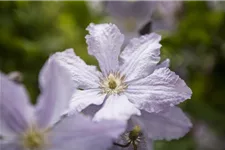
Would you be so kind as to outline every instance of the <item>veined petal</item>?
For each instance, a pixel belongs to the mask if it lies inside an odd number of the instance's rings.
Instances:
[[[86,108],[87,107],[92,104],[99,105],[101,105],[103,102],[106,96],[106,94],[102,94],[101,95],[100,90],[95,89],[92,89],[88,90],[78,90],[73,94],[72,99],[70,103],[69,112],[69,114],[73,114],[75,112],[79,112]]]
[[[3,116],[3,114],[1,115],[0,113],[0,143],[1,141],[1,135],[4,139],[7,135],[7,137],[13,137],[17,134],[18,130],[17,132],[15,131],[19,129],[14,130],[10,129],[12,128],[8,126],[7,123],[7,122],[11,122],[13,121],[8,121],[6,122]],[[1,114],[3,110],[0,110],[0,112]],[[13,126],[13,128],[17,128],[15,127]],[[22,132],[24,130],[23,128]],[[20,129],[19,130],[21,133]]]
[[[162,68],[166,68],[164,67],[168,68],[170,65],[170,61],[171,60],[167,59],[165,60],[156,66],[156,69]]]
[[[79,88],[84,89],[97,88],[99,85],[99,78],[101,75],[101,74],[97,69],[95,66],[90,66],[85,63],[80,57],[75,54],[73,49],[68,49],[62,52],[58,52],[53,55],[52,58],[61,63],[59,64],[61,65],[67,69],[72,75],[72,78],[75,83],[75,84],[79,86]]]
[[[0,124],[1,126],[0,131],[0,135],[6,135],[20,133],[24,131],[29,125],[30,122],[33,118],[33,113],[31,104],[30,104],[28,96],[26,91],[23,85],[19,84],[17,84],[14,82],[9,80],[5,74],[0,73]]]
[[[101,24],[97,25],[93,24],[90,24],[87,28],[88,32],[89,30],[89,35],[86,36],[86,41],[88,45],[88,53],[91,55],[95,56],[99,63],[99,65],[104,75],[107,75],[108,73],[117,71],[119,65],[118,56],[119,56],[124,39],[124,35],[122,35],[116,25],[112,24]]]
[[[69,107],[69,102],[71,99],[74,89],[74,88],[72,84],[72,80],[70,75],[67,71],[66,69],[59,65],[59,63],[52,59],[49,59],[45,64],[40,73],[40,78],[41,78],[43,82],[40,82],[41,86],[41,95],[39,96],[38,101],[35,112],[36,113],[37,121],[39,127],[44,128],[50,127],[55,123],[56,123]]]
[[[23,150],[23,148],[19,143],[18,141],[14,141],[6,142],[7,143],[3,142],[0,141],[0,149],[3,150]]]
[[[184,136],[189,131],[192,126],[192,124],[188,118],[182,111],[180,108],[176,107],[170,107],[158,113],[149,113],[145,111],[142,111],[142,115],[140,116],[133,116],[132,119],[136,124],[140,125],[143,130],[144,133],[150,138],[154,140],[161,140],[165,139],[168,140],[177,139]]]
[[[161,36],[157,34],[153,33],[151,34],[142,36],[139,38],[135,38],[131,40],[129,44],[125,47],[124,51],[122,52],[120,56],[121,60],[121,65],[120,70],[124,76],[125,74],[127,78],[126,80],[128,81],[148,76],[150,74],[154,71],[155,67],[159,61],[160,59],[160,49],[161,45],[159,43],[160,39],[161,41]]]
[[[152,74],[145,78],[131,82],[126,91],[126,94],[131,102],[139,109],[143,109],[149,112],[158,112],[165,108],[166,107],[172,106],[178,104],[183,101],[190,98],[192,94],[191,90],[179,76],[174,73],[167,68],[161,68],[156,70],[152,73]]]
[[[114,120],[112,119],[119,120],[127,120],[133,115],[140,115],[140,110],[138,109],[130,102],[129,101],[125,95],[110,95],[105,101],[105,102],[103,106],[95,115],[93,119],[94,120],[98,121],[101,120]]]
[[[70,150],[76,148],[76,150],[105,150],[111,146],[114,139],[115,139],[125,130],[126,124],[125,122],[115,121],[104,121],[96,123],[96,122],[91,121],[91,119],[78,114],[67,117],[63,120],[53,129],[52,138],[52,146],[53,144],[52,150]]]

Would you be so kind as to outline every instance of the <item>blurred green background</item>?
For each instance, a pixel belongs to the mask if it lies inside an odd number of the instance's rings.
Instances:
[[[163,141],[156,142],[155,147],[156,150],[221,150],[225,149],[225,14],[224,3],[213,5],[208,2],[201,1],[197,2],[182,2],[182,8],[176,16],[176,29],[169,32],[159,31],[163,35],[162,46],[162,58],[170,58],[171,62],[171,68],[184,79],[193,91],[192,99],[185,102],[180,105],[185,112],[190,116],[194,125],[191,131],[183,138],[169,142]],[[103,23],[110,20],[98,6],[91,7],[90,2],[75,1],[65,2],[60,1],[48,2],[41,1],[37,2],[25,1],[16,1],[6,2],[0,1],[0,71],[7,73],[14,71],[18,71],[22,73],[24,82],[32,98],[33,103],[39,92],[38,85],[38,74],[42,66],[47,59],[49,55],[57,51],[62,51],[68,48],[74,48],[76,54],[86,61],[87,64],[97,64],[97,61],[87,53],[87,47],[84,36],[88,33],[85,29],[89,23]]]

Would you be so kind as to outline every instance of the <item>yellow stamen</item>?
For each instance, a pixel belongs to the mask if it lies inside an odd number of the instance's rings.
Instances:
[[[124,91],[127,87],[127,86],[124,82],[125,78],[124,74],[122,77],[119,73],[110,73],[108,76],[108,77],[101,79],[100,86],[101,90],[102,88],[102,93],[111,94],[118,94]]]
[[[116,82],[114,80],[110,80],[108,84],[110,89],[115,89],[117,86]]]
[[[135,126],[132,131],[130,131],[129,135],[129,139],[132,141],[134,141],[138,138],[141,131],[141,130],[140,126]]]
[[[40,131],[35,128],[32,127],[26,131],[22,136],[22,144],[25,149],[33,150],[37,150],[41,149],[45,146],[46,142],[45,132]]]

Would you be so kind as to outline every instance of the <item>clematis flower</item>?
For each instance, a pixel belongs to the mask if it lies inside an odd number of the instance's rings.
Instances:
[[[152,31],[161,31],[170,33],[172,31],[176,30],[177,26],[177,25],[179,22],[178,14],[181,12],[183,6],[183,2],[181,1],[158,1],[155,5],[155,9],[153,14],[152,17]]]
[[[116,24],[120,30],[124,33],[125,37],[125,43],[127,44],[132,37],[137,37],[142,32],[141,28],[142,29],[146,30],[144,34],[151,32],[151,22],[150,24],[152,14],[155,6],[156,6],[156,2],[150,1],[104,1],[103,4],[105,11],[108,15],[111,22]]]
[[[125,36],[125,44],[134,37],[137,37],[141,35],[147,34],[153,31],[162,33],[169,34],[176,30],[177,26],[179,22],[179,15],[183,7],[183,2],[179,1],[102,1],[104,2],[98,1],[93,1],[88,2],[89,10],[95,14],[102,13],[106,18],[106,19],[115,24],[116,24],[121,31]]]
[[[223,11],[224,13],[225,9],[225,5],[224,1],[208,1],[206,2],[208,7],[213,10],[216,11],[214,10],[219,11]]]
[[[182,2],[174,1],[168,1],[170,2],[164,1],[105,1],[107,2],[103,2],[103,5],[106,13],[103,14],[108,14],[108,19],[111,22],[116,24],[120,30],[124,33],[125,37],[125,41],[126,45],[127,43],[131,38],[136,37],[149,33],[153,31],[155,32],[170,33],[175,30],[178,22],[177,14],[179,13],[182,7]]]
[[[167,108],[160,112],[156,113],[149,113],[145,111],[141,110],[141,116],[136,116],[138,115],[133,116],[129,119],[127,128],[125,132],[114,142],[114,146],[111,147],[111,150],[152,150],[153,148],[153,142],[156,140],[166,140],[168,141],[174,139],[178,139],[182,137],[189,131],[192,126],[192,124],[189,119],[183,112],[179,107],[173,106],[175,107],[171,107]],[[97,109],[92,105],[89,109],[85,109],[84,113],[90,115],[93,117],[92,115],[96,113]],[[160,68],[169,67],[170,60],[167,59],[164,61],[155,67]]]
[[[91,12],[93,13],[91,14],[98,16],[96,15],[100,15],[100,12],[101,14],[103,10],[102,1],[87,1],[86,3],[90,13]]]
[[[79,90],[73,94],[70,106],[70,114],[77,111],[80,112],[91,105],[103,105],[99,111],[94,115],[94,120],[110,119],[127,120],[133,115],[141,115],[141,110],[144,110],[148,112],[157,112],[161,111],[165,108],[178,104],[191,97],[192,92],[182,79],[168,68],[166,67],[161,68],[157,66],[160,60],[160,49],[161,45],[159,43],[161,37],[154,33],[136,38],[132,39],[121,53],[121,45],[123,44],[124,36],[114,24],[100,24],[98,25],[90,24],[87,29],[91,33],[85,37],[88,45],[88,54],[95,56],[98,61],[101,72],[94,66],[89,66],[75,54],[73,50],[69,49],[63,52],[58,52],[52,56],[72,73],[74,83],[79,85]]]
[[[184,136],[190,129],[192,125],[190,121],[185,115],[180,108],[179,108],[175,106],[174,107],[170,107],[158,113],[149,113],[145,111],[141,111],[141,116],[132,116],[129,122],[127,130],[114,144],[114,146],[110,149],[115,150],[149,150],[153,149],[153,141],[156,140],[168,140],[177,139]]]
[[[38,99],[38,103],[35,107],[29,103],[29,99],[25,89],[22,84],[17,84],[9,79],[6,75],[0,73],[0,144],[1,150],[43,150],[41,149],[50,150],[70,150],[75,148],[79,150],[91,150],[89,149],[103,150],[111,146],[112,140],[118,136],[124,130],[124,123],[119,122],[107,121],[96,123],[85,117],[77,114],[72,116],[66,117],[62,120],[62,115],[68,107],[70,98],[72,97],[73,87],[70,75],[60,66],[53,60],[49,60],[43,68],[40,74],[40,80],[41,94]]]

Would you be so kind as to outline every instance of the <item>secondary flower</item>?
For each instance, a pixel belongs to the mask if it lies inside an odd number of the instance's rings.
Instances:
[[[197,149],[202,150],[218,150],[225,149],[224,140],[224,139],[221,135],[217,133],[213,130],[210,127],[207,123],[201,120],[197,120],[194,124],[194,129],[192,133],[193,133],[193,140],[195,141]]]
[[[181,1],[162,1],[156,3],[154,12],[152,18],[152,31],[162,31],[167,32],[174,31],[177,27],[178,22],[179,24],[179,15],[181,11],[183,6],[183,2]]]
[[[207,1],[207,6],[214,11],[225,11],[225,3],[222,1]]]
[[[108,0],[104,0],[105,4],[105,8],[108,13],[111,17],[112,22],[113,22],[118,25],[121,30],[128,35],[138,35],[139,31],[149,22],[151,22],[150,26],[149,27],[148,32],[153,31],[164,30],[164,31],[168,30],[175,29],[177,23],[178,15],[177,15],[181,9],[183,4],[183,0],[177,1],[153,0],[126,0],[122,1]]]
[[[141,29],[145,28],[145,30],[144,34],[149,33],[151,30],[151,23],[150,23],[153,10],[156,5],[156,2],[150,1],[105,1],[107,2],[103,2],[103,5],[105,10],[104,14],[107,13],[111,22],[116,24],[120,30],[124,33],[125,37],[125,43],[129,42],[131,38],[139,36],[141,32]]]
[[[158,113],[149,113],[145,111],[141,111],[142,115],[140,116],[132,116],[129,122],[127,130],[114,144],[114,145],[111,150],[149,150],[153,149],[153,141],[156,140],[168,140],[177,139],[184,136],[190,129],[192,125],[190,121],[185,115],[180,108],[173,106],[175,107],[170,107]]]
[[[115,138],[124,130],[124,123],[108,121],[106,122],[95,123],[83,116],[77,114],[77,115],[70,116],[62,119],[62,115],[68,107],[70,99],[72,95],[73,89],[72,81],[70,75],[60,66],[53,60],[49,60],[43,68],[40,74],[40,86],[42,92],[38,99],[38,103],[35,107],[29,103],[29,99],[25,89],[22,84],[17,84],[9,79],[6,75],[0,73],[0,140],[0,144],[1,150],[68,150],[74,149],[83,150],[88,150],[92,149],[101,150],[107,149],[111,145],[113,138]]]
[[[174,1],[168,1],[170,2],[162,1],[105,1],[107,2],[103,2],[105,11],[103,11],[104,15],[108,13],[108,17],[111,22],[116,24],[120,30],[124,33],[125,37],[125,43],[127,43],[131,38],[146,34],[152,31],[156,32],[166,32],[170,33],[172,31],[176,29],[176,25],[178,24],[178,14],[182,7],[182,2]]]
[[[99,63],[101,71],[100,73],[95,66],[88,66],[85,62],[75,55],[73,50],[69,49],[63,52],[56,53],[53,57],[71,72],[74,83],[79,85],[79,90],[74,93],[70,106],[70,113],[74,111],[80,112],[91,104],[98,105],[104,104],[103,106],[95,115],[94,120],[109,119],[113,119],[128,120],[131,115],[142,115],[140,110],[144,110],[148,112],[158,112],[166,108],[177,104],[191,97],[192,93],[190,89],[181,78],[168,68],[166,67],[158,67],[157,65],[160,60],[160,43],[161,37],[154,33],[136,38],[132,39],[121,53],[121,45],[123,44],[124,36],[114,24],[100,24],[98,25],[90,24],[87,29],[91,33],[85,37],[88,45],[88,54],[95,56]]]

